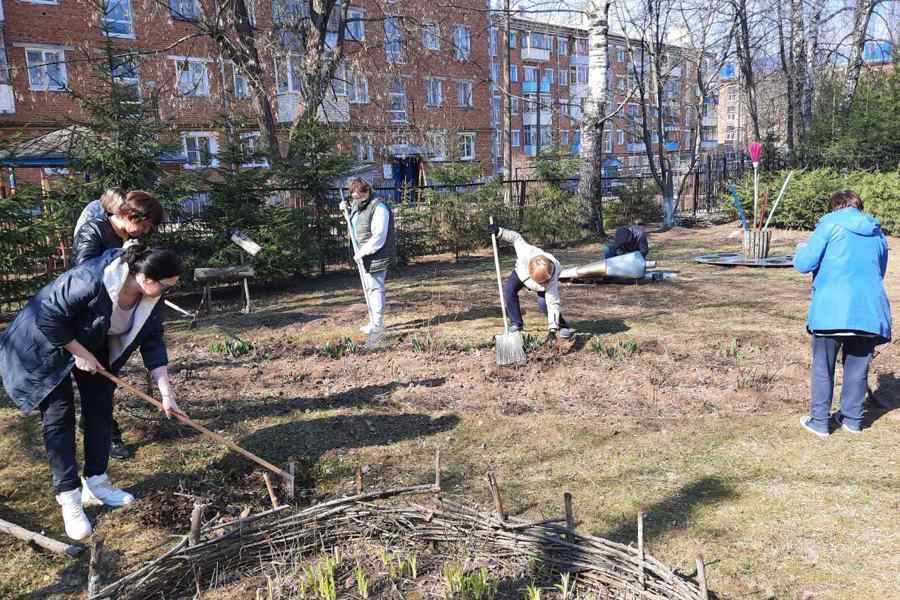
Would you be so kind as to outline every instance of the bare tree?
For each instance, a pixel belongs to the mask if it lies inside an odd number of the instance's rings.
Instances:
[[[863,55],[870,21],[874,10],[881,0],[856,0],[854,9],[853,26],[850,35],[851,39],[850,52],[846,76],[843,86],[841,102],[839,110],[840,114],[845,116],[849,114],[852,107],[863,64]]]

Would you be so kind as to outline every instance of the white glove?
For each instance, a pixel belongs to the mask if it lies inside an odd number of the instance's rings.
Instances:
[[[342,212],[347,211],[349,207],[347,202],[345,200],[341,200],[339,204],[339,208]]]

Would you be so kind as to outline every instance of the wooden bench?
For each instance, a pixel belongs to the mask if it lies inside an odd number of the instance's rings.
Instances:
[[[251,304],[249,290],[249,279],[255,277],[255,269],[250,265],[245,266],[220,267],[198,268],[194,270],[194,280],[204,284],[201,301],[196,311],[201,314],[210,308],[211,302],[211,288],[213,284],[231,282],[242,280],[246,304],[241,312],[248,315],[251,311]]]

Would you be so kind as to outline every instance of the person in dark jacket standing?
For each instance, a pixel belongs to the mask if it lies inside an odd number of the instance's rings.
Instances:
[[[126,505],[134,501],[131,495],[112,486],[106,473],[109,457],[114,384],[96,371],[101,368],[118,374],[136,348],[141,350],[143,360],[159,390],[166,413],[179,410],[167,371],[168,357],[163,337],[161,297],[164,291],[177,283],[183,266],[175,252],[135,244],[125,249],[113,249],[64,273],[33,297],[0,338],[0,371],[7,394],[26,415],[37,409],[42,417],[44,443],[48,454],[56,500],[61,505],[67,536],[80,541],[93,531],[82,504]],[[79,478],[76,460],[74,398],[72,380],[78,385],[85,428],[83,477]]]
[[[612,243],[606,246],[604,250],[604,258],[609,258],[634,252],[640,252],[645,260],[649,253],[649,246],[648,237],[644,228],[639,222],[635,224],[627,227],[618,227],[615,232]]]
[[[800,421],[804,428],[821,437],[828,437],[830,421],[850,433],[860,433],[864,410],[868,371],[875,347],[891,340],[891,309],[883,283],[888,261],[888,248],[878,220],[864,212],[863,200],[854,192],[848,190],[835,193],[830,200],[830,212],[821,219],[807,242],[798,246],[793,260],[796,271],[814,274],[812,296],[806,328],[812,335],[811,404],[810,415]],[[843,354],[843,379],[840,410],[833,415],[829,415],[832,402],[835,366],[839,349]]]
[[[396,262],[396,243],[393,212],[388,204],[383,200],[374,196],[374,190],[369,182],[361,178],[354,178],[348,186],[353,201],[350,210],[350,221],[359,245],[354,255],[354,260],[362,262],[364,271],[363,275],[365,290],[370,310],[370,322],[359,329],[364,333],[377,336],[384,331],[384,311],[386,300],[386,278],[388,271]]]
[[[125,242],[147,234],[154,230],[162,220],[163,210],[158,201],[145,191],[136,190],[126,193],[119,188],[111,188],[104,193],[99,200],[88,204],[83,211],[76,225],[72,255],[74,265],[79,265],[87,261],[100,256],[109,249],[122,247]],[[132,452],[124,442],[120,426],[117,420],[113,418],[110,456],[117,459],[124,460],[132,457]]]

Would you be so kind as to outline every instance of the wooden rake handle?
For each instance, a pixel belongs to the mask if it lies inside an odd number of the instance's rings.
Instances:
[[[292,475],[239,446],[230,440],[194,421],[184,413],[180,411],[170,411],[176,418],[183,423],[193,428],[217,443],[223,445],[272,472],[290,483],[293,479]],[[116,376],[103,369],[98,369],[98,372],[118,385],[164,411],[162,403]]]

